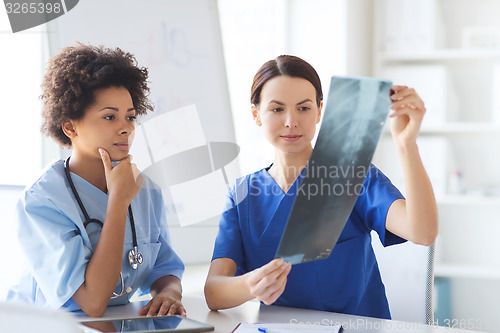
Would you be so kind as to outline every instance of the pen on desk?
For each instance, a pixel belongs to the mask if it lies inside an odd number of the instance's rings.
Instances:
[[[280,332],[280,330],[271,329],[263,327],[258,327],[258,332],[263,333],[273,333]]]

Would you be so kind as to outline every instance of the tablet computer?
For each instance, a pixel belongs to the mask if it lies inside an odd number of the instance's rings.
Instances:
[[[97,331],[102,332],[131,332],[135,333],[162,332],[206,332],[213,331],[214,327],[208,324],[184,317],[176,315],[174,316],[164,316],[142,317],[123,318],[101,319],[80,322],[83,333],[93,333]]]

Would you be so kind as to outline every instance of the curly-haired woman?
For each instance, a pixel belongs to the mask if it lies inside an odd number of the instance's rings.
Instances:
[[[125,304],[136,290],[143,293],[151,292],[153,299],[138,313],[142,315],[186,313],[181,301],[181,279],[184,268],[183,263],[173,250],[169,239],[161,190],[141,175],[131,160],[129,150],[133,140],[136,117],[154,109],[148,98],[147,69],[138,67],[134,56],[121,50],[79,44],[65,48],[50,60],[42,85],[43,117],[42,132],[56,140],[62,146],[70,147],[73,154],[65,161],[59,160],[46,167],[36,182],[25,189],[17,206],[19,240],[30,269],[9,292],[8,299],[25,301],[57,308],[61,307],[71,310],[82,310],[92,316],[102,316],[108,305]]]

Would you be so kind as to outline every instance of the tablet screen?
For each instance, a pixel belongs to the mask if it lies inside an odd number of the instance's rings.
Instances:
[[[161,317],[138,317],[134,318],[112,319],[109,320],[101,319],[93,321],[88,321],[80,322],[83,326],[103,332],[132,332],[136,333],[155,332],[170,332],[174,331],[179,332],[204,332],[213,331],[213,326],[187,318],[180,316],[165,316]],[[90,332],[91,330],[86,330]]]

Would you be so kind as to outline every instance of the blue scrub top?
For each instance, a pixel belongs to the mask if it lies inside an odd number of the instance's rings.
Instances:
[[[363,186],[364,191],[359,195],[352,212],[331,254],[327,259],[294,265],[288,277],[286,287],[283,293],[274,304],[279,305],[350,314],[390,319],[389,309],[377,262],[371,244],[371,231],[376,230],[384,247],[406,241],[386,230],[385,223],[388,209],[395,200],[404,198],[401,193],[379,169],[371,165]],[[257,172],[238,179],[230,188],[227,195],[224,212],[221,217],[212,260],[218,258],[230,258],[239,266],[236,275],[243,274],[267,264],[274,258],[290,212],[301,181],[306,170],[305,168],[285,195],[265,168]]]
[[[90,223],[86,230],[83,225],[84,217],[71,190],[64,171],[64,161],[58,161],[44,169],[41,177],[31,186],[25,189],[16,208],[18,220],[18,238],[26,259],[28,268],[16,286],[11,288],[7,296],[7,300],[28,302],[57,308],[61,307],[71,310],[79,310],[78,305],[73,301],[72,296],[85,280],[85,270],[99,239],[101,229],[97,223]],[[124,279],[124,290],[130,287],[132,292],[110,301],[109,305],[127,304],[133,292],[148,293],[152,283],[162,276],[172,275],[181,279],[185,267],[181,260],[171,247],[167,226],[163,197],[160,189],[145,176],[145,180],[141,189],[131,203],[134,217],[139,252],[143,254],[143,263],[135,270],[131,268],[128,259],[128,253],[133,247],[132,234],[129,216],[127,216],[121,273]],[[80,197],[90,217],[104,222],[107,207],[108,195],[73,172],[71,176]],[[120,293],[122,289],[120,280],[114,292]]]

